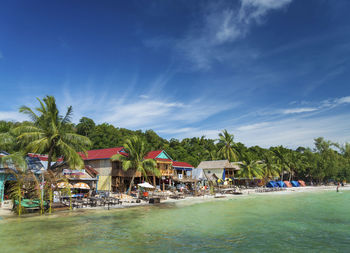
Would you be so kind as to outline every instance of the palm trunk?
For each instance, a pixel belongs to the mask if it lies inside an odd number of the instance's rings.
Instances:
[[[52,189],[50,184],[49,193],[49,214],[51,214],[52,210],[52,206],[53,194]]]
[[[22,207],[21,204],[22,194],[22,190],[20,186],[19,190],[19,194],[18,205],[18,215],[21,216]]]
[[[133,185],[135,176],[135,174],[133,174],[130,184],[127,194],[130,194],[131,193],[131,189]]]
[[[70,210],[72,210],[72,198],[71,189],[72,188],[68,187],[69,191],[69,196],[70,206]]]
[[[282,168],[281,177],[281,181],[283,181],[284,177],[283,179],[284,173],[284,169]]]

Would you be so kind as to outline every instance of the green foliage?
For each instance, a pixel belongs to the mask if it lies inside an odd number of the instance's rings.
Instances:
[[[160,176],[160,172],[156,166],[156,162],[152,159],[144,159],[148,152],[150,151],[146,149],[146,143],[138,136],[132,136],[129,140],[128,138],[123,146],[128,155],[127,157],[119,154],[112,156],[112,161],[121,161],[122,163],[123,170],[127,171],[128,170],[132,170],[136,169],[131,180],[128,192],[130,192],[131,188],[132,188],[135,175],[136,172],[140,172],[146,179],[148,173],[156,176]]]
[[[61,157],[73,168],[79,168],[83,167],[83,162],[80,156],[77,152],[85,152],[87,148],[91,145],[89,138],[76,134],[70,121],[72,114],[72,107],[68,107],[66,114],[63,116],[60,115],[56,104],[55,98],[51,96],[47,96],[42,100],[38,99],[40,106],[33,111],[32,109],[26,106],[22,106],[20,109],[21,112],[29,116],[32,120],[32,124],[23,124],[13,129],[13,132],[17,137],[18,142],[25,145],[25,151],[30,152],[48,154],[48,169],[50,169],[51,163],[54,158]]]
[[[350,180],[350,143],[342,145],[326,140],[321,137],[315,139],[315,149],[299,147],[295,150],[280,146],[267,149],[257,146],[247,147],[242,143],[234,143],[234,135],[225,130],[220,133],[217,140],[209,139],[204,136],[200,137],[186,138],[181,140],[175,139],[167,140],[159,136],[152,130],[143,131],[139,130],[135,131],[123,128],[119,128],[107,123],[97,124],[91,119],[83,117],[75,127],[71,122],[72,108],[68,108],[65,116],[59,116],[54,97],[47,97],[39,101],[40,106],[33,111],[28,107],[21,107],[20,111],[26,114],[31,118],[32,122],[12,122],[0,121],[0,149],[12,153],[20,151],[24,153],[28,151],[49,154],[53,159],[63,155],[72,166],[83,164],[76,152],[87,150],[91,140],[91,149],[98,149],[122,146],[135,135],[143,144],[146,151],[164,149],[174,160],[188,162],[195,167],[202,161],[227,159],[231,161],[241,161],[248,167],[256,166],[260,168],[259,176],[268,180],[278,175],[282,180],[299,179],[320,183],[332,180]]]

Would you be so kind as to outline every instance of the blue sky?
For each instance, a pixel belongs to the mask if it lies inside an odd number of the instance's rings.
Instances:
[[[266,147],[283,144],[289,147],[312,146],[314,138],[321,136],[342,143],[350,140],[350,20],[348,16],[350,0],[246,0],[224,1],[22,1],[2,1],[0,11],[0,120],[25,120],[17,111],[20,105],[36,106],[35,98],[54,94],[62,111],[71,104],[74,110],[74,123],[84,116],[92,118],[98,123],[107,122],[116,126],[132,129],[153,129],[164,138],[181,138],[205,135],[210,138],[215,138],[220,130],[226,129],[235,135],[235,140],[249,145],[260,145]]]

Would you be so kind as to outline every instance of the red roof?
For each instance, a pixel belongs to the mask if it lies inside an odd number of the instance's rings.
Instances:
[[[173,167],[190,168],[194,168],[193,166],[185,162],[174,161],[173,163]]]
[[[86,154],[80,153],[80,154],[84,161],[85,160],[92,160],[105,159],[109,159],[114,155],[119,153],[125,156],[127,156],[128,155],[124,152],[121,152],[125,149],[122,147],[114,147],[116,148],[99,149],[95,150],[91,150],[87,151],[87,156],[84,155]]]
[[[155,151],[151,151],[146,155],[144,159],[156,159],[157,156],[162,153],[162,150],[159,150]]]
[[[151,151],[143,158],[146,159],[153,159],[161,161],[173,162],[172,161],[171,159],[160,158],[157,158],[157,156],[158,156],[164,151],[162,150],[159,150],[155,151]]]

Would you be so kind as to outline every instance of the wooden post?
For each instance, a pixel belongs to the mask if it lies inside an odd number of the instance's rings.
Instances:
[[[154,175],[153,176],[153,186],[156,187],[156,179]]]
[[[163,179],[163,191],[165,191],[165,184]]]
[[[198,195],[197,190],[197,182],[196,178],[194,184],[195,192],[195,196],[197,196]]]

